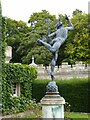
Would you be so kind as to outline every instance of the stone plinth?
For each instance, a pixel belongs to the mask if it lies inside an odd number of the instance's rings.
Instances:
[[[9,63],[9,62],[12,58],[12,47],[11,46],[7,46],[6,49],[5,53],[6,55],[5,62],[8,63]]]
[[[42,109],[42,117],[45,118],[64,118],[64,106],[65,102],[64,98],[59,95],[59,92],[47,92],[45,96],[41,99]]]

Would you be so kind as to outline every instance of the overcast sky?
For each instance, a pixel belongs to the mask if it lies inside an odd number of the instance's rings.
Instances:
[[[1,0],[2,10],[2,15],[17,20],[21,20],[25,22],[26,22],[30,19],[29,18],[33,12],[40,12],[42,10],[46,10],[51,14],[58,16],[58,14],[66,14],[71,16],[72,12],[76,9],[82,10],[83,12],[88,13],[88,3],[90,0]]]

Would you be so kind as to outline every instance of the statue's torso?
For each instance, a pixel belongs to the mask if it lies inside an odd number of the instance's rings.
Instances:
[[[67,34],[68,30],[64,27],[62,27],[56,31],[56,37],[63,38],[61,39],[66,39],[67,38]]]

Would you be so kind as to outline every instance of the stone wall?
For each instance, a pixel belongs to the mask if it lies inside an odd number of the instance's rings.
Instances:
[[[74,65],[72,65],[72,68],[70,64],[69,66],[67,62],[63,62],[65,63],[62,63],[62,65],[58,67],[57,65],[55,68],[55,79],[59,79],[57,80],[63,79],[61,80],[65,79],[78,78],[88,78],[88,74],[90,69],[90,65],[87,65],[87,67],[85,66],[86,65],[81,62],[76,62],[76,64]],[[47,70],[50,70],[50,66],[49,65],[46,69],[43,65],[40,65],[37,67],[38,71],[38,78],[36,79],[51,79],[50,75],[47,73]]]

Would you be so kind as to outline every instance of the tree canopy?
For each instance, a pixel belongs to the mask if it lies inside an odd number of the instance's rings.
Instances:
[[[38,39],[44,39],[47,43],[48,41],[48,37],[47,39],[48,34],[49,34],[56,30],[55,25],[57,21],[56,17],[55,15],[51,15],[48,11],[44,10],[40,11],[42,12],[36,12],[31,15],[28,21],[28,22],[30,25],[30,27],[29,27],[22,21],[16,21],[9,18],[6,18],[6,38],[7,44],[12,46],[13,48],[13,58],[11,62],[21,62],[26,64],[30,64],[32,56],[36,57],[35,58],[35,62],[38,64],[44,64],[46,67],[50,63],[52,55],[44,46],[40,45],[35,41]],[[74,12],[73,10],[73,15],[71,18],[74,28],[74,30],[69,32],[68,37],[66,41],[61,47],[59,50],[59,55],[57,63],[58,65],[61,64],[62,61],[66,61],[70,63],[71,64],[75,63],[77,61],[82,61],[86,63],[90,62],[89,61],[89,53],[88,44],[89,40],[88,27],[88,15],[77,9]],[[65,19],[64,15],[60,14],[59,15],[60,20],[64,23],[65,26],[67,26],[67,22]]]
[[[43,46],[38,44],[36,41],[39,37],[39,39],[46,38],[46,41],[48,41],[47,38],[47,34],[48,36],[49,32],[53,31],[55,29],[54,26],[55,22],[56,24],[56,19],[54,15],[53,16],[48,13],[47,11],[43,10],[42,12],[38,13],[33,13],[30,18],[28,22],[31,24],[30,29],[31,31],[28,32],[21,43],[19,49],[18,47],[18,52],[20,51],[23,56],[22,58],[22,62],[25,63],[29,64],[31,61],[31,57],[33,56],[35,57],[35,61],[37,64],[41,64],[48,65],[50,62],[51,57],[51,53]],[[51,29],[48,29],[49,28]]]
[[[12,54],[13,52],[13,56],[11,61],[14,62],[21,62],[21,58],[22,56],[16,51],[20,44],[23,40],[23,38],[25,35],[29,30],[28,26],[26,25],[27,24],[22,21],[19,21],[13,20],[9,18],[5,18],[6,24],[6,39],[7,45],[12,46],[13,50]]]
[[[89,53],[88,44],[89,40],[88,27],[87,28],[88,24],[88,16],[87,14],[83,14],[79,13],[77,14],[71,19],[74,26],[74,30],[71,34],[70,32],[66,45],[65,51],[67,55],[68,56],[67,61],[71,63],[75,63],[75,61],[82,61],[86,63],[90,62],[88,61],[89,59]]]

